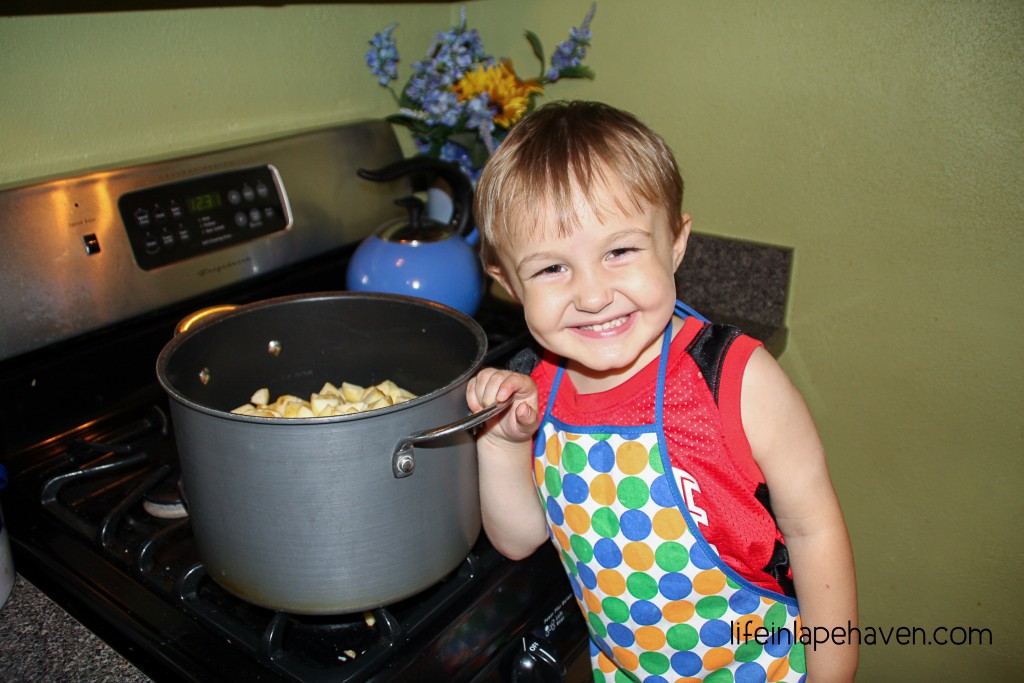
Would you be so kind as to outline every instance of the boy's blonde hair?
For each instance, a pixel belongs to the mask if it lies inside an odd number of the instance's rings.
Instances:
[[[500,266],[500,252],[518,239],[530,238],[537,226],[540,214],[549,206],[558,218],[559,235],[567,235],[579,228],[578,208],[573,201],[580,196],[598,216],[599,192],[614,178],[626,188],[637,210],[645,203],[665,210],[675,237],[682,228],[683,181],[672,152],[662,138],[631,114],[602,103],[581,101],[548,103],[527,116],[513,128],[488,161],[477,184],[474,205],[474,214],[481,237],[481,257],[485,267]]]

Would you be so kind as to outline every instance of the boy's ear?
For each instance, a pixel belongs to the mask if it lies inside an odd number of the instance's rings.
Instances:
[[[499,265],[488,265],[486,268],[487,273],[498,282],[510,297],[516,302],[521,303],[521,301],[519,297],[512,287],[508,279]]]
[[[681,217],[681,228],[673,243],[673,261],[674,269],[678,269],[683,259],[685,253],[687,242],[691,232],[692,226],[692,217],[687,213],[683,213]]]

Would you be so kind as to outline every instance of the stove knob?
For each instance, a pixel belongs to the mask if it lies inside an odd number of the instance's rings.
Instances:
[[[524,642],[524,649],[513,660],[512,676],[513,683],[559,683],[564,680],[565,671],[563,666],[537,640],[529,643]]]

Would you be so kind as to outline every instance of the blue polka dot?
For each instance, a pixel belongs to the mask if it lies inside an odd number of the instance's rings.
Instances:
[[[620,529],[625,537],[632,541],[639,541],[645,539],[650,535],[652,528],[652,523],[650,518],[646,513],[639,510],[628,510],[621,515],[620,522]]]
[[[569,473],[563,478],[563,493],[566,500],[570,503],[580,504],[586,501],[589,496],[589,487],[585,480],[577,474]]]
[[[683,676],[694,676],[702,670],[703,666],[701,657],[694,653],[689,651],[682,652],[677,652],[672,656],[670,660],[673,671]]]
[[[796,604],[787,604],[787,611],[790,617],[796,617],[799,612],[799,606]]]
[[[767,679],[767,674],[764,668],[759,664],[755,662],[745,662],[736,669],[734,676],[735,683],[764,683]]]
[[[574,595],[578,601],[582,601],[583,597],[581,589],[579,583],[575,577],[570,574],[569,573],[568,578]]]
[[[645,600],[638,600],[631,605],[630,610],[630,615],[637,624],[642,625],[650,625],[658,623],[662,617],[660,608],[652,602]]]
[[[593,469],[599,472],[606,473],[611,471],[615,462],[615,456],[613,448],[605,439],[594,444],[590,449],[588,453],[588,462]]]
[[[774,657],[780,657],[784,656],[791,650],[793,643],[793,634],[791,630],[787,628],[783,628],[775,631],[771,631],[767,641],[763,642],[765,652]]]
[[[635,642],[635,636],[632,629],[622,624],[613,622],[608,624],[607,629],[609,638],[618,645],[622,647],[631,647]]]
[[[656,675],[652,675],[647,677],[643,679],[643,683],[669,683],[664,677]]]
[[[652,482],[650,489],[650,494],[653,501],[662,507],[675,507],[677,503],[674,493],[674,488],[669,477],[665,475],[661,475]]]
[[[705,553],[700,542],[694,541],[693,545],[690,547],[689,552],[690,561],[696,566],[701,569],[712,569],[715,565],[714,561]]]
[[[592,590],[596,588],[597,584],[596,576],[591,568],[587,565],[581,562],[577,562],[577,570],[579,575],[579,579],[585,587]]]
[[[731,629],[729,623],[723,620],[712,620],[707,622],[701,627],[699,632],[701,643],[709,647],[719,647],[724,645],[730,641]]]
[[[669,600],[676,600],[683,599],[691,593],[692,589],[692,582],[685,574],[679,573],[669,573],[662,576],[659,582],[659,590],[662,596]]]
[[[594,546],[594,556],[596,560],[602,567],[609,568],[614,568],[619,566],[622,562],[622,557],[621,550],[616,542],[611,539],[605,538],[601,538]]]
[[[549,518],[554,525],[562,525],[564,522],[564,515],[562,509],[556,500],[552,496],[547,497],[546,505]]]
[[[748,590],[741,590],[734,593],[729,599],[729,605],[732,610],[738,614],[750,614],[754,612],[760,604],[761,601],[758,595]]]

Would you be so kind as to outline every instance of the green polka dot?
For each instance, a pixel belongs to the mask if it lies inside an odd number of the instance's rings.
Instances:
[[[763,650],[763,646],[756,641],[752,639],[736,648],[735,655],[736,661],[747,662],[756,660],[761,654]]]
[[[647,484],[640,477],[626,477],[620,481],[617,491],[619,501],[626,507],[632,509],[639,509],[649,501],[650,493]]]
[[[704,678],[705,683],[733,683],[734,679],[732,671],[728,669],[719,669],[719,670],[711,673]]]
[[[700,600],[696,603],[696,613],[705,619],[717,619],[724,615],[728,608],[728,603],[727,599],[721,596],[714,595],[705,597]]]
[[[619,518],[611,508],[603,507],[595,511],[591,519],[592,526],[595,532],[601,536],[607,538],[613,538],[619,534]]]
[[[655,444],[651,449],[649,453],[649,464],[652,470],[653,470],[659,474],[664,474],[663,462],[661,456],[659,444]]]
[[[588,612],[588,620],[593,631],[601,638],[607,637],[607,631],[603,621],[598,615],[592,612]]]
[[[669,646],[678,651],[688,651],[693,649],[699,642],[699,633],[694,627],[687,624],[678,624],[669,628],[666,634],[666,641]]]
[[[654,675],[659,675],[668,671],[670,664],[669,658],[659,652],[643,652],[638,658],[641,667],[647,672]]]
[[[799,673],[806,673],[805,646],[803,642],[796,642],[789,653],[789,662],[792,669]]]
[[[545,486],[548,492],[552,497],[556,498],[560,496],[562,488],[562,481],[558,469],[552,466],[546,467],[544,476]]]
[[[605,441],[611,438],[612,434],[610,433],[604,433],[600,434],[591,434],[590,436],[596,441]]]
[[[617,669],[614,675],[614,683],[640,683],[638,678],[629,672],[619,669]]]
[[[583,471],[587,463],[587,454],[581,446],[574,442],[567,442],[563,448],[562,455],[562,464],[566,471],[577,474]]]
[[[602,608],[606,617],[612,621],[619,623],[624,623],[630,618],[629,607],[623,600],[615,597],[608,597],[601,601]]]
[[[739,584],[734,581],[727,573],[726,576],[726,581],[728,586],[732,588],[737,590],[741,588]]]
[[[676,572],[680,571],[686,567],[689,559],[687,550],[684,545],[670,541],[660,544],[655,552],[655,560],[657,565],[663,570],[667,572]]]
[[[658,586],[657,581],[654,577],[642,572],[634,572],[627,577],[626,585],[627,589],[632,596],[639,600],[649,600],[658,595]]]
[[[785,627],[788,615],[786,606],[782,603],[776,602],[766,612],[763,620],[763,624],[765,628],[772,632],[776,632]]]
[[[575,562],[564,549],[561,551],[562,559],[563,563],[571,574],[575,577],[578,573]]]
[[[605,678],[603,673],[598,667],[593,670],[593,679],[594,683],[605,683]]]
[[[584,563],[589,563],[593,558],[593,549],[590,543],[583,537],[575,534],[570,537],[570,545],[577,558]]]

